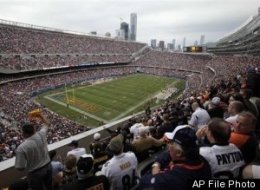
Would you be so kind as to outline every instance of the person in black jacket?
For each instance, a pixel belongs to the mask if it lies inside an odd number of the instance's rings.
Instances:
[[[165,134],[169,141],[169,153],[171,160],[167,168],[161,169],[160,163],[157,162],[152,165],[152,174],[147,174],[142,176],[139,187],[141,189],[151,188],[155,190],[159,189],[170,190],[182,190],[189,189],[189,182],[195,179],[205,179],[211,177],[211,170],[209,165],[207,161],[203,157],[199,155],[199,148],[196,143],[196,139],[195,132],[192,128],[186,125],[182,125],[175,128],[175,130],[171,133],[167,133]]]

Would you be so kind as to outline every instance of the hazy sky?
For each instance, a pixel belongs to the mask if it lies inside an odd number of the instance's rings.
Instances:
[[[167,43],[172,41],[175,37],[177,44],[182,44],[183,37],[186,37],[186,44],[193,44],[195,40],[199,40],[201,35],[204,34],[206,42],[217,40],[241,25],[251,16],[257,15],[260,5],[260,0],[0,0],[0,19],[10,20],[37,25],[88,33],[92,31],[97,31],[98,35],[103,35],[108,31],[115,37],[115,30],[119,29],[121,20],[130,23],[130,13],[137,13],[137,41],[149,43],[151,39],[163,40]]]

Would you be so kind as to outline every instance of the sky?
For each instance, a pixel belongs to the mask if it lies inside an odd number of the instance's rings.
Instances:
[[[182,44],[183,38],[186,37],[186,45],[192,45],[197,39],[198,43],[201,35],[205,35],[205,42],[215,42],[237,28],[252,16],[258,15],[259,0],[0,0],[0,19],[14,21],[36,25],[67,30],[89,33],[92,31],[96,31],[98,35],[103,36],[106,32],[110,32],[113,38],[116,34],[115,30],[120,28],[120,22],[125,22],[130,23],[130,13],[137,13],[137,41],[150,44],[151,39],[163,40],[167,43],[171,43],[172,39],[176,39],[176,44]]]

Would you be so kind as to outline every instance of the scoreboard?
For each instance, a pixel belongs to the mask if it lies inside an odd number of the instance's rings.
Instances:
[[[188,46],[184,48],[184,52],[202,52],[203,50],[202,46]]]

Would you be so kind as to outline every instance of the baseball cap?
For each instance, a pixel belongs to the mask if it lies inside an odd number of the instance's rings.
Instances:
[[[92,155],[90,154],[83,154],[79,159],[77,163],[77,169],[78,175],[83,175],[80,177],[82,177],[86,174],[87,174],[92,170],[94,162],[94,159]]]
[[[67,146],[73,146],[78,147],[78,141],[76,140],[72,140],[70,144]]]
[[[118,152],[122,149],[123,145],[123,136],[120,134],[111,139],[109,144],[108,146],[111,151]]]
[[[219,97],[214,97],[211,101],[213,105],[219,105],[220,101],[221,101]]]
[[[95,133],[93,137],[94,139],[95,140],[99,140],[101,136],[100,133]]]
[[[197,138],[196,137],[195,130],[193,129],[188,125],[181,125],[177,127],[176,127],[172,133],[165,133],[165,135],[169,140],[178,144],[185,147],[191,147],[196,146],[196,142]]]

